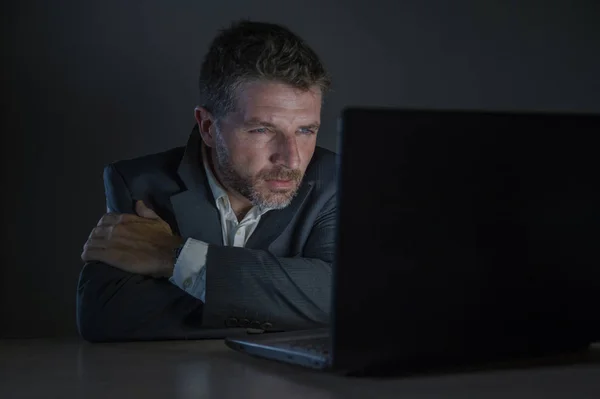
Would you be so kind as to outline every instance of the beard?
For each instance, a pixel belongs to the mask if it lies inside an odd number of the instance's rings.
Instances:
[[[261,208],[278,209],[282,209],[288,206],[296,195],[304,174],[299,170],[290,169],[281,166],[277,166],[270,169],[264,169],[255,175],[244,174],[239,172],[233,165],[229,151],[220,132],[217,132],[215,139],[215,149],[217,165],[220,172],[223,184],[234,190],[247,199],[255,206]],[[270,180],[293,181],[293,188],[287,189],[274,190],[269,188],[266,182]]]

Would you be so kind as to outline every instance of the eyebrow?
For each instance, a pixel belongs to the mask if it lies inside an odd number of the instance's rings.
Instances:
[[[279,128],[274,124],[273,123],[256,118],[252,118],[245,122],[244,121],[244,126],[249,127],[258,125],[275,129]],[[311,124],[299,126],[300,129],[318,129],[320,126],[320,124],[315,122]]]

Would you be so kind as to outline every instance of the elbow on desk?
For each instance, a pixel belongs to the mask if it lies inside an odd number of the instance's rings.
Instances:
[[[103,287],[106,287],[108,281],[100,281],[95,274],[94,269],[103,265],[91,263],[86,263],[80,274],[77,288],[76,305],[76,325],[80,337],[89,342],[105,342],[113,340],[116,332],[110,330],[112,325],[107,318],[107,311],[103,299]]]
[[[102,332],[102,331],[94,321],[93,318],[89,317],[79,309],[79,305],[78,304],[77,315],[77,327],[80,337],[86,341],[93,343],[100,342],[105,342],[110,341],[109,337]]]

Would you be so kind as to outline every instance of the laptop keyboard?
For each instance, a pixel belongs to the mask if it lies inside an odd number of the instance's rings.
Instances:
[[[276,345],[282,348],[291,349],[322,355],[328,355],[330,352],[330,337],[317,337],[315,338],[307,338],[290,341],[282,342],[277,343]]]

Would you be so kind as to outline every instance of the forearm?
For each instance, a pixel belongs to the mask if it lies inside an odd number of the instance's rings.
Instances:
[[[267,251],[235,247],[210,246],[207,255],[206,284],[206,304],[204,308],[203,323],[207,326],[222,326],[225,319],[247,319],[271,324],[273,329],[295,329],[319,327],[329,323],[332,266],[330,262],[315,258],[283,258],[277,257]]]
[[[81,272],[77,292],[77,324],[81,336],[88,341],[111,341],[157,339],[185,339],[200,327],[202,319],[202,302],[184,292],[165,279],[159,279],[128,273],[98,262],[90,262],[85,265]]]

